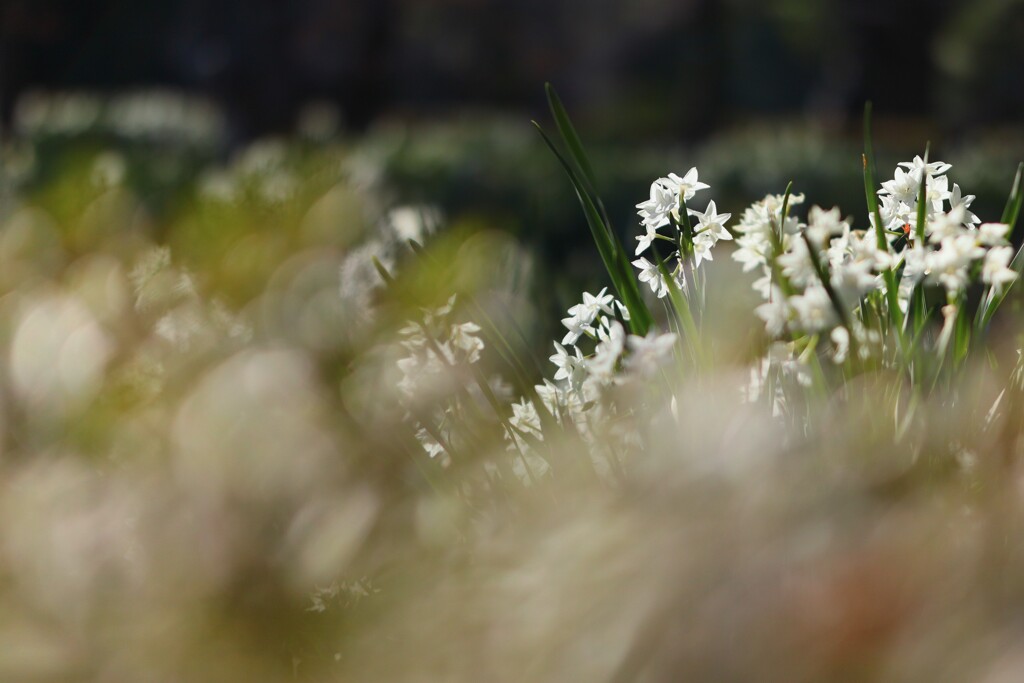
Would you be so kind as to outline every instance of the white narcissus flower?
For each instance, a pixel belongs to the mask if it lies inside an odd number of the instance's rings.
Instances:
[[[978,241],[981,245],[993,247],[1000,246],[1006,244],[1006,238],[1010,226],[1002,223],[984,223],[977,227]]]
[[[571,316],[561,320],[562,324],[568,329],[562,340],[562,344],[569,345],[575,345],[581,336],[582,336],[592,329],[589,324],[582,320],[577,316]]]
[[[570,317],[563,319],[562,324],[569,330],[563,339],[562,344],[575,344],[582,335],[592,331],[593,324],[598,314],[602,311],[608,315],[614,315],[612,307],[614,296],[606,293],[608,288],[603,288],[596,296],[587,292],[583,292],[583,302],[575,305],[568,310]]]
[[[906,248],[902,253],[904,261],[903,280],[908,282],[915,283],[919,282],[927,273],[929,269],[929,265],[928,258],[930,253],[926,247],[922,245],[914,245],[916,246]]]
[[[813,243],[819,246],[828,244],[831,237],[842,235],[844,231],[848,227],[848,223],[842,219],[840,209],[835,207],[827,211],[817,206],[812,206],[808,215],[808,225],[806,233]]]
[[[891,250],[887,241],[884,248],[879,249],[876,232],[872,231],[845,232],[842,237],[833,239],[829,252],[830,263],[843,263],[847,259],[835,259],[839,250],[833,249],[845,242],[854,260],[870,262],[873,268],[879,271],[888,270],[897,264],[899,257]]]
[[[830,338],[834,346],[834,351],[832,359],[835,364],[843,364],[848,356],[850,337],[849,332],[845,327],[839,326],[831,331]]]
[[[698,268],[703,260],[712,261],[713,259],[712,249],[717,241],[710,233],[700,233],[694,237],[693,244],[695,264]]]
[[[663,183],[657,181],[651,184],[649,200],[636,205],[638,213],[642,220],[642,224],[650,229],[657,229],[669,224],[671,211],[678,205],[678,194]]]
[[[888,195],[893,201],[905,204],[909,207],[915,203],[919,193],[920,179],[919,175],[915,177],[913,173],[909,173],[898,167],[894,173],[894,179],[882,182],[882,189],[878,190],[878,194],[883,196]]]
[[[450,332],[450,342],[452,346],[461,350],[467,362],[471,364],[476,363],[479,359],[481,353],[485,347],[484,343],[477,334],[482,330],[479,326],[471,322],[453,325]]]
[[[579,386],[585,377],[586,373],[585,360],[582,353],[578,347],[574,347],[574,354],[569,354],[567,350],[560,344],[555,342],[556,353],[548,359],[559,368],[554,377],[555,381],[566,379],[574,386]]]
[[[802,239],[792,240],[789,250],[778,257],[777,262],[788,279],[796,286],[802,287],[817,280],[817,274],[806,244]]]
[[[796,314],[799,325],[804,331],[812,333],[821,332],[833,327],[836,323],[836,318],[831,301],[824,287],[815,284],[807,287],[803,294],[791,297],[789,302]]]
[[[964,206],[952,208],[948,213],[941,213],[931,218],[927,224],[928,236],[928,242],[932,244],[938,244],[947,238],[953,238],[967,233],[964,224],[966,217]],[[913,222],[916,228],[916,216]]]
[[[768,301],[755,309],[755,314],[764,321],[767,333],[773,337],[781,336],[785,330],[790,314],[790,307],[783,293],[777,288],[772,288],[771,296]]]
[[[641,258],[632,262],[632,265],[641,270],[638,276],[639,281],[643,283],[647,283],[658,298],[663,298],[668,294],[669,290],[668,285],[657,266],[649,261],[645,258]]]
[[[922,170],[927,169],[930,176],[937,176],[945,173],[952,167],[950,164],[939,161],[927,163],[927,165],[920,155],[916,155],[912,162],[902,162],[897,165],[906,168],[920,180]]]
[[[965,226],[977,225],[981,223],[981,219],[977,216],[968,210],[975,199],[975,195],[962,195],[962,191],[958,184],[954,183],[949,200],[951,210],[961,206],[964,210],[965,222]]]
[[[767,267],[765,267],[762,272],[762,277],[759,278],[752,283],[752,288],[756,292],[760,294],[763,299],[767,299],[770,297],[773,280],[772,271]]]
[[[658,237],[657,228],[645,223],[644,226],[646,230],[644,234],[636,236],[638,243],[635,251],[635,255],[638,256],[648,249],[654,241]]]
[[[631,353],[626,360],[626,368],[643,376],[648,376],[654,374],[660,366],[670,358],[677,336],[673,333],[659,334],[653,330],[644,337],[630,335],[627,340],[627,345]]]
[[[611,379],[617,363],[625,348],[626,334],[622,325],[617,321],[610,321],[607,331],[603,329],[599,330],[601,341],[597,346],[593,357],[587,361],[587,367],[591,375],[606,381]]]
[[[539,415],[532,401],[524,397],[520,402],[512,404],[513,415],[508,420],[511,425],[518,431],[529,434],[543,441],[542,426]]]
[[[719,214],[715,203],[712,199],[704,212],[689,209],[689,213],[698,219],[698,225],[694,226],[695,236],[693,240],[695,257],[697,267],[704,260],[712,260],[711,250],[719,240],[733,240],[732,235],[725,229],[724,225],[731,217],[730,213]]]
[[[941,212],[943,208],[943,202],[951,198],[951,193],[948,187],[948,178],[943,176],[931,176],[926,185],[926,202],[932,212]]]
[[[876,288],[878,279],[873,270],[874,262],[866,260],[852,260],[834,266],[831,275],[831,282],[844,302],[854,301]]]
[[[942,175],[949,169],[951,165],[941,162],[926,163],[918,156],[911,162],[902,162],[899,166],[906,167],[907,171],[897,167],[892,180],[883,182],[878,194],[882,199],[880,211],[886,229],[897,230],[908,224],[912,226],[916,223],[918,197],[922,178],[927,173],[926,190],[926,219],[930,220],[933,213],[941,213],[944,201],[951,198],[948,178]],[[872,226],[875,220],[871,217]]]
[[[698,170],[693,166],[682,178],[674,173],[670,173],[667,177],[659,179],[658,182],[673,190],[676,196],[678,206],[678,198],[681,197],[684,201],[688,201],[692,199],[697,191],[709,188],[710,186],[698,180]]]
[[[990,249],[986,254],[982,270],[983,281],[991,286],[993,291],[997,294],[1001,293],[1005,287],[1017,278],[1017,274],[1009,265],[1013,257],[1013,249],[1009,246],[1001,246]]]
[[[733,253],[733,259],[742,264],[743,272],[748,272],[760,266],[766,266],[772,251],[771,239],[763,233],[748,233],[740,236],[736,241],[738,247]]]
[[[930,279],[939,281],[946,289],[949,294],[954,294],[962,290],[969,282],[969,267],[971,262],[985,255],[985,250],[977,245],[973,236],[968,234],[944,239],[939,250],[929,254],[927,259]]]
[[[697,211],[692,209],[688,210],[689,214],[697,218],[699,223],[694,229],[697,234],[708,234],[716,240],[733,240],[732,235],[725,229],[724,225],[731,217],[731,213],[725,213],[719,214],[715,203],[712,199],[704,212]]]

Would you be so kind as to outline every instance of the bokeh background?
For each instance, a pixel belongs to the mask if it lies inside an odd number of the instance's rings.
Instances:
[[[863,103],[874,101],[878,158],[883,173],[932,142],[933,155],[955,164],[955,180],[978,197],[974,210],[982,216],[998,216],[1018,160],[1024,157],[1024,136],[1016,126],[1024,101],[1019,75],[1024,53],[1024,3],[1013,0],[776,0],[644,0],[640,2],[504,0],[154,0],[150,2],[45,0],[0,0],[0,108],[4,135],[19,147],[7,165],[23,191],[44,187],[76,166],[80,172],[100,150],[118,149],[130,161],[125,181],[146,204],[158,232],[165,232],[211,168],[236,162],[254,142],[272,140],[294,158],[331,154],[352,161],[384,188],[389,201],[439,207],[449,224],[510,232],[567,284],[559,297],[558,283],[541,282],[539,291],[556,293],[548,312],[564,309],[581,286],[600,285],[601,271],[568,185],[529,122],[547,120],[543,83],[555,83],[590,147],[611,216],[625,241],[634,229],[633,205],[644,198],[650,179],[697,165],[715,188],[719,203],[735,211],[768,192],[780,192],[790,179],[816,203],[867,219],[859,183]]]
[[[864,101],[871,98],[887,116],[930,121],[944,132],[1014,121],[1024,97],[1017,85],[1024,7],[1014,0],[911,0],[900,2],[840,0],[687,0],[508,2],[496,0],[294,0],[158,0],[142,3],[108,0],[86,3],[63,0],[3,0],[0,26],[3,115],[9,126],[18,94],[35,87],[118,89],[159,84],[206,95],[225,107],[233,141],[292,130],[303,103],[324,99],[338,106],[348,127],[359,131],[390,115],[429,119],[478,108],[538,113],[542,104],[538,84],[551,79],[599,132],[631,140],[695,140],[739,122],[788,115],[840,125],[858,117]]]

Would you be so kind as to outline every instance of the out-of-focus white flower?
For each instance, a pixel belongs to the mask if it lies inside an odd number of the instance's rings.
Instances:
[[[912,283],[917,283],[926,275],[929,269],[929,250],[923,245],[915,245],[913,246],[908,246],[902,253],[904,261],[903,280]]]
[[[977,245],[973,236],[968,234],[955,237],[947,238],[942,241],[940,249],[929,254],[927,260],[929,271],[929,279],[940,282],[946,289],[949,294],[957,293],[969,283],[969,267],[971,262],[984,256],[985,250]]]
[[[452,325],[450,333],[450,342],[453,347],[461,350],[466,361],[471,364],[476,363],[479,359],[485,345],[478,335],[481,329],[477,324],[470,322]]]
[[[888,270],[898,263],[898,257],[890,248],[887,241],[885,248],[879,248],[876,233],[872,231],[859,231],[855,232],[847,230],[843,235],[833,240],[829,250],[829,261],[834,266],[848,261],[847,254],[851,255],[854,261],[867,261],[878,271]]]
[[[979,243],[985,246],[994,247],[1000,246],[1006,244],[1006,236],[1009,230],[1009,225],[1001,223],[982,223],[978,228],[977,238]]]
[[[529,434],[539,439],[543,440],[542,426],[538,412],[532,401],[528,399],[524,398],[517,402],[512,404],[513,415],[509,418],[509,423],[518,431]]]
[[[796,314],[799,325],[803,330],[812,333],[825,331],[836,324],[836,316],[830,299],[824,287],[818,284],[811,284],[802,294],[791,297],[789,302]]]
[[[817,280],[817,273],[806,244],[801,238],[793,241],[788,251],[778,257],[777,262],[788,279],[796,286],[803,287]]]
[[[778,337],[784,332],[790,316],[790,307],[784,294],[777,288],[773,288],[769,300],[755,309],[755,314],[764,321],[767,333],[774,337]]]
[[[426,237],[434,233],[443,221],[442,213],[437,207],[429,206],[403,206],[392,209],[385,218],[385,223],[394,233],[396,240],[401,243],[405,243],[411,240],[422,243]]]
[[[832,355],[832,360],[837,364],[841,364],[845,362],[849,352],[850,336],[848,331],[845,327],[839,326],[832,330],[830,334],[830,338],[834,346],[834,351]]]
[[[808,225],[806,233],[811,242],[818,246],[827,245],[832,237],[840,235],[848,228],[848,222],[843,220],[839,208],[835,207],[827,211],[817,206],[812,206],[808,215]]]
[[[965,213],[963,206],[951,210],[947,213],[940,213],[932,217],[927,224],[928,242],[932,244],[938,244],[947,238],[954,238],[967,232],[964,227]],[[916,227],[916,217],[913,222]]]
[[[985,256],[982,271],[983,281],[991,286],[994,292],[1001,293],[1004,287],[1012,282],[1017,278],[1017,274],[1009,265],[1013,257],[1013,249],[1009,246],[1001,246],[990,249]]]
[[[765,267],[772,252],[772,244],[770,239],[766,234],[760,233],[741,234],[736,241],[738,247],[733,253],[733,259],[742,264],[744,272],[748,272],[758,267]]]
[[[88,308],[76,298],[56,292],[49,292],[28,297],[22,302],[23,312],[16,321],[8,358],[8,371],[14,395],[24,402],[29,412],[61,413],[69,408],[83,405],[98,392],[103,382],[105,367],[115,351],[114,341]]]
[[[119,186],[123,183],[126,173],[126,164],[123,156],[114,152],[104,152],[94,159],[90,175],[92,185],[102,189],[108,189]]]
[[[660,334],[653,330],[644,337],[629,335],[627,343],[630,353],[626,361],[626,368],[643,376],[647,376],[656,372],[659,367],[670,358],[677,336],[673,333]]]
[[[873,270],[874,264],[867,260],[850,260],[833,265],[831,275],[831,284],[845,302],[852,302],[876,288],[878,279]]]
[[[618,321],[611,321],[607,330],[600,329],[601,342],[597,345],[594,355],[587,362],[587,367],[591,375],[605,381],[610,380],[614,373],[617,364],[625,348],[626,338],[626,331]]]
[[[432,459],[442,456],[447,457],[446,451],[429,433],[426,429],[421,427],[416,433],[416,437],[428,455]]]

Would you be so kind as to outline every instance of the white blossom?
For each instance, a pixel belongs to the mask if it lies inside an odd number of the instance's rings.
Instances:
[[[789,301],[796,315],[799,325],[804,331],[813,333],[825,331],[835,325],[836,318],[831,301],[825,289],[821,285],[815,284],[808,287],[802,294],[791,297]]]
[[[660,334],[653,330],[644,337],[629,335],[627,343],[630,353],[626,361],[627,369],[642,376],[648,376],[656,372],[659,367],[671,357],[673,348],[676,342],[677,336],[673,333]]]
[[[1009,265],[1013,257],[1013,248],[1009,246],[1001,246],[990,249],[985,256],[982,271],[982,278],[985,283],[991,285],[993,291],[998,294],[1002,292],[1005,286],[1013,282],[1017,277],[1017,273]]]
[[[638,276],[639,281],[647,284],[658,298],[663,298],[668,294],[669,290],[668,284],[656,264],[652,263],[645,258],[640,258],[632,262],[632,265],[641,270]]]

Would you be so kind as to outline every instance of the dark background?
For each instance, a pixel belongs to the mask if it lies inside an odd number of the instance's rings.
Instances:
[[[622,242],[631,244],[636,230],[635,204],[647,195],[651,179],[697,166],[723,210],[734,212],[790,182],[814,204],[839,207],[859,225],[866,225],[860,124],[865,100],[874,102],[879,182],[890,177],[897,163],[922,153],[930,140],[933,157],[953,163],[952,179],[978,198],[972,208],[987,221],[999,218],[1023,152],[1024,0],[628,0],[77,0],[0,0],[0,103],[5,137],[30,161],[17,184],[22,195],[49,207],[57,180],[68,177],[66,194],[76,202],[95,156],[113,149],[126,160],[126,183],[146,207],[158,240],[172,242],[176,224],[189,221],[208,172],[267,165],[265,142],[281,152],[270,173],[298,180],[316,199],[317,168],[349,169],[364,168],[379,182],[380,209],[403,204],[437,206],[453,228],[501,230],[516,237],[541,263],[534,276],[554,319],[576,300],[581,287],[601,288],[604,276],[571,188],[529,121],[551,125],[542,84],[554,82],[575,119],[594,164],[602,197]],[[64,126],[83,107],[64,93],[84,92],[86,101],[109,101],[142,92],[141,108],[118,125],[122,109],[82,128]],[[303,124],[313,102],[341,120],[326,136],[309,137]],[[57,126],[32,126],[40,111],[26,95],[41,91]],[[279,211],[266,220],[252,201],[238,227],[265,223],[281,229]],[[215,102],[209,130],[188,103]],[[221,220],[209,229],[209,239],[229,240]]]
[[[881,117],[928,121],[949,136],[974,127],[1016,122],[1024,104],[1020,75],[1024,48],[1024,2],[1009,0],[779,0],[775,2],[691,0],[515,0],[49,0],[0,0],[0,104],[7,125],[18,94],[30,88],[112,90],[163,84],[210,96],[226,108],[233,142],[289,130],[303,103],[313,99],[336,102],[349,130],[361,130],[383,115],[434,117],[467,107],[523,111],[535,116],[543,107],[542,82],[552,80],[595,135],[690,140],[749,119],[797,115],[840,126],[858,118],[865,99],[873,100]]]

